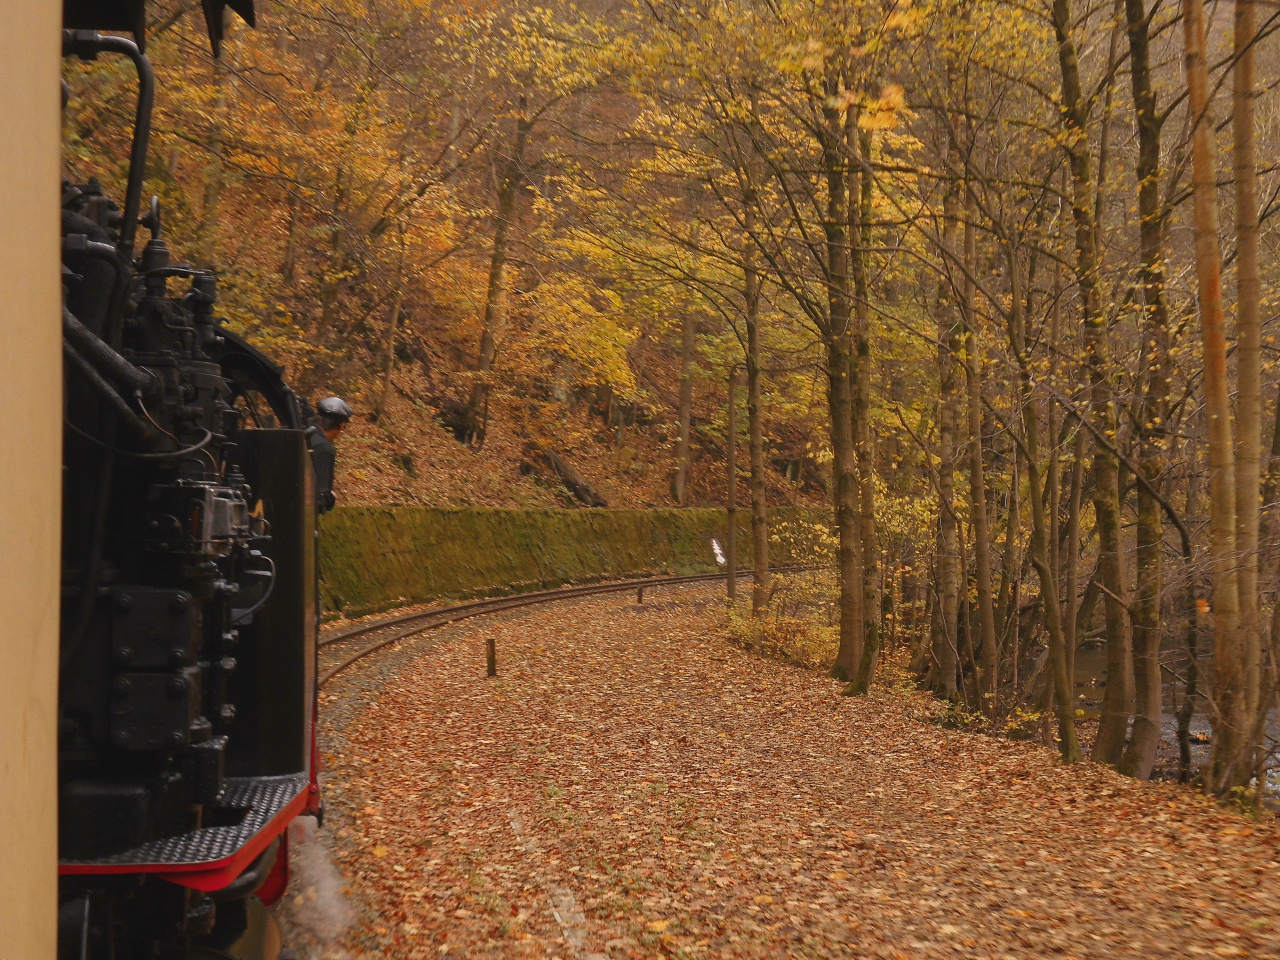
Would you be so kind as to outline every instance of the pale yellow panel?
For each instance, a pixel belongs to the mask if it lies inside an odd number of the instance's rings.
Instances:
[[[0,408],[0,960],[52,960],[56,952],[56,687],[58,628],[61,412],[61,364],[59,242],[60,4],[46,0],[0,0],[0,198]]]

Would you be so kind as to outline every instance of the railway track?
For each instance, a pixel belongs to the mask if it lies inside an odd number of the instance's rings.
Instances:
[[[379,650],[418,634],[475,617],[528,606],[567,599],[655,587],[662,587],[725,579],[726,572],[697,575],[649,578],[553,589],[512,596],[490,598],[389,617],[330,632],[322,636],[318,643],[321,650],[342,646],[375,634],[377,638],[344,656],[339,656],[336,663],[321,671],[318,683],[322,686],[348,667]],[[750,571],[740,571],[738,577],[751,577]]]

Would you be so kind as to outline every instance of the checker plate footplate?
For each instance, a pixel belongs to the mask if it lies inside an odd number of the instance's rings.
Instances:
[[[248,809],[241,822],[233,826],[208,827],[185,834],[150,842],[118,854],[92,860],[62,860],[62,864],[69,866],[119,867],[132,865],[147,866],[197,866],[226,860],[242,849],[283,810],[309,786],[306,774],[271,777],[228,778],[216,809]]]

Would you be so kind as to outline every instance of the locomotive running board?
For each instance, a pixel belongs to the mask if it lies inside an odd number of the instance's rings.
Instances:
[[[93,860],[64,860],[59,863],[59,875],[149,874],[180,885],[204,891],[219,890],[235,880],[264,849],[306,808],[310,793],[308,775],[297,774],[288,776],[228,778],[218,804],[208,808],[211,818],[234,816],[241,819],[233,825],[209,827],[145,844],[122,853]]]

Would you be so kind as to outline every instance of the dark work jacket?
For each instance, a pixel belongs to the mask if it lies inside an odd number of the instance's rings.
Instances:
[[[307,440],[314,471],[317,508],[318,513],[325,513],[332,509],[336,502],[333,492],[336,458],[335,446],[327,439],[319,428],[313,426],[307,429]]]

